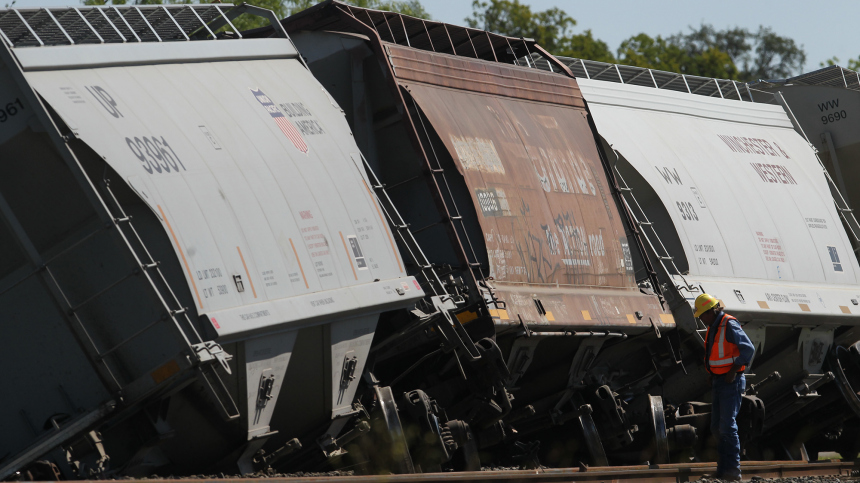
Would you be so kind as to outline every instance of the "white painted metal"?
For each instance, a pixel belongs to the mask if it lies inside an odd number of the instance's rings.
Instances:
[[[246,362],[245,366],[246,378],[246,391],[248,420],[248,439],[258,437],[270,432],[269,424],[276,405],[290,360],[298,331],[288,331],[250,339],[245,342]],[[265,390],[265,379],[271,379],[271,391],[266,395],[261,395],[261,391]]]
[[[802,330],[798,342],[797,350],[803,352],[803,370],[810,374],[822,374],[823,365],[826,357],[830,352],[834,337],[834,329],[831,327],[823,327],[813,328],[807,327]]]
[[[108,161],[134,188],[158,216],[173,239],[200,312],[208,314],[220,336],[228,337],[281,323],[313,319],[380,306],[405,304],[423,295],[406,273],[362,173],[349,156],[357,150],[346,122],[310,73],[295,59],[131,66],[28,72],[28,79],[75,133]],[[186,48],[200,45],[204,59],[211,43],[182,43]],[[254,94],[268,96],[274,104],[263,104]],[[277,123],[266,107],[285,116]],[[269,40],[291,46],[287,40]]]
[[[149,65],[155,63],[206,62],[276,58],[284,59],[297,57],[297,52],[291,43],[282,39],[246,39],[241,41],[229,40],[210,42],[133,43],[117,44],[92,44],[61,46],[53,46],[49,48],[19,48],[14,51],[25,71],[91,68],[116,66]]]
[[[860,299],[860,288],[857,284],[860,271],[831,198],[829,188],[811,148],[796,133],[780,106],[734,102],[642,87],[579,79],[579,84],[591,110],[599,133],[625,158],[654,189],[672,219],[689,264],[687,280],[724,300],[730,311],[766,319],[787,314],[807,316],[804,320],[822,315],[849,316],[860,313],[853,301]]]

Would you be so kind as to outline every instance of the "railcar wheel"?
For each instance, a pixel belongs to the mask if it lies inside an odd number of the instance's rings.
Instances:
[[[371,463],[375,471],[379,473],[410,474],[415,471],[401,423],[393,394],[390,387],[376,387],[375,391],[379,404],[377,417],[374,418],[373,430],[376,435],[375,442],[379,446],[378,450],[382,453]]]
[[[588,447],[588,450],[591,457],[591,462],[593,466],[609,466],[608,460],[601,440],[595,424],[590,413],[583,413],[578,419],[583,432],[585,441]]]
[[[663,404],[661,396],[649,396],[650,415],[654,434],[654,438],[652,442],[655,452],[654,463],[659,464],[664,464],[669,462],[669,448]]]
[[[476,437],[468,424],[459,420],[455,420],[447,422],[446,426],[452,437],[457,444],[458,448],[452,459],[453,466],[456,471],[481,471],[481,464]]]

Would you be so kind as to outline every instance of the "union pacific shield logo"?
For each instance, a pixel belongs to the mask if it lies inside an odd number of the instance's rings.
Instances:
[[[250,90],[258,101],[266,110],[274,120],[278,127],[293,144],[296,148],[304,153],[308,152],[308,146],[305,142],[301,134],[295,127],[290,120],[286,118],[274,102],[269,98],[259,89],[255,89],[251,88]]]

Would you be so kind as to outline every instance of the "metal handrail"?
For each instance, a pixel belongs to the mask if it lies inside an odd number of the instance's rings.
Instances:
[[[277,34],[285,35],[276,18],[270,11],[249,5],[229,6],[214,4],[182,5],[100,6],[90,7],[14,8],[0,11],[0,39],[12,48],[41,47],[87,43],[131,43],[210,40],[225,38],[215,33],[224,26],[235,33],[229,38],[243,38],[231,21],[243,13],[267,18]]]

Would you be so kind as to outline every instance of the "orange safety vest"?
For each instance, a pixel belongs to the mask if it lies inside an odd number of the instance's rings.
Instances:
[[[710,336],[711,326],[709,326],[706,334],[705,343],[706,358],[705,363],[709,372],[719,375],[728,373],[736,358],[740,356],[740,352],[737,345],[726,340],[725,334],[728,320],[737,320],[736,318],[727,314],[724,314],[719,324],[717,333],[709,350],[707,346]],[[746,369],[743,365],[738,372],[742,372]]]

